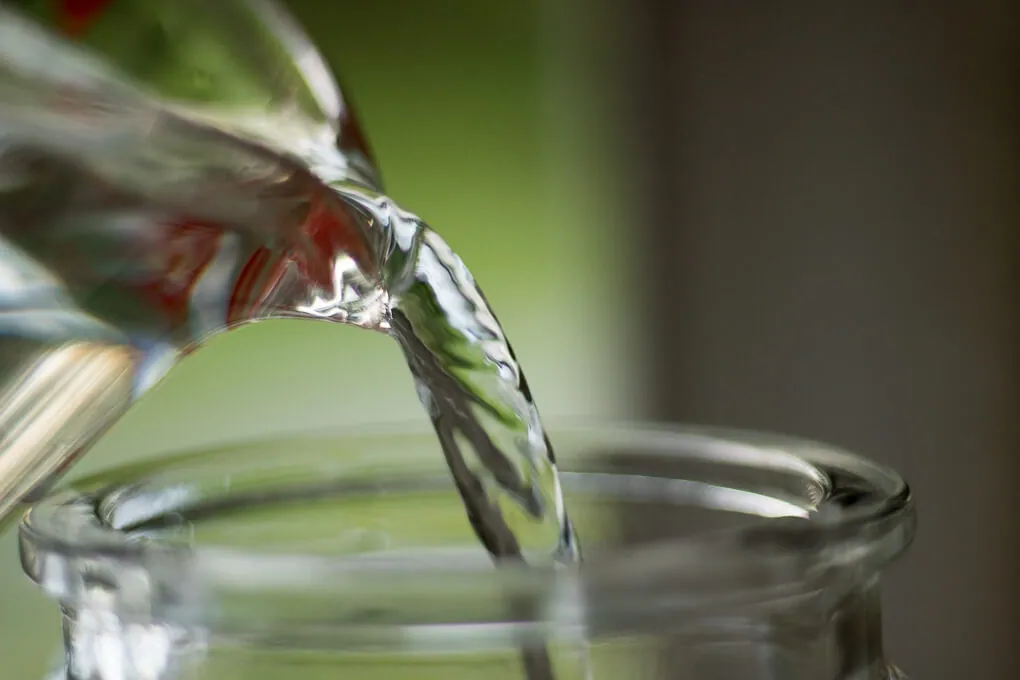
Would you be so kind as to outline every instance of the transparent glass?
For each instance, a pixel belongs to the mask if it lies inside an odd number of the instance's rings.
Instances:
[[[151,463],[114,469],[70,484],[35,506],[21,522],[20,541],[24,570],[61,607],[65,648],[52,677],[73,680],[245,680],[522,678],[521,649],[547,646],[559,680],[583,678],[586,648],[593,678],[604,680],[858,680],[903,677],[886,663],[882,649],[880,574],[912,538],[914,522],[909,488],[896,473],[862,458],[807,441],[758,434],[637,426],[614,429],[556,429],[565,489],[587,560],[578,568],[494,567],[470,528],[434,435],[423,433],[304,435],[168,456]]]
[[[370,227],[353,197],[380,190],[379,177],[351,107],[319,52],[282,6],[272,0],[3,0],[0,4],[0,312],[0,520],[61,475],[184,354],[201,346],[210,336],[265,317],[303,316],[373,327],[378,321],[376,285],[386,275],[388,227]]]

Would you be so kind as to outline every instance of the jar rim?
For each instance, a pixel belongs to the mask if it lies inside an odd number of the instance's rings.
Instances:
[[[465,621],[477,635],[498,626],[523,627],[641,627],[707,610],[761,608],[780,609],[829,589],[834,597],[862,580],[870,579],[907,547],[914,534],[914,508],[909,485],[889,468],[830,446],[792,437],[713,428],[624,424],[598,427],[553,428],[568,498],[572,488],[645,498],[650,493],[688,493],[688,501],[728,512],[742,512],[756,520],[741,526],[623,546],[594,546],[578,569],[496,568],[484,556],[451,549],[342,555],[322,555],[164,541],[119,528],[133,522],[104,516],[94,503],[95,484],[117,481],[121,489],[138,490],[137,481],[156,479],[171,469],[187,478],[198,461],[227,460],[251,449],[288,451],[342,444],[349,447],[436,445],[424,430],[308,433],[253,440],[161,458],[152,464],[121,468],[76,482],[26,512],[19,531],[22,562],[27,575],[64,606],[79,607],[99,572],[103,583],[131,596],[117,601],[124,615],[188,619],[212,627],[245,628],[241,614],[270,595],[297,598],[332,612],[329,618],[365,629],[364,611],[345,619],[336,608],[351,611],[352,596],[363,607],[374,596],[372,628],[376,631],[457,628],[451,635],[463,640]],[[562,457],[564,441],[622,453],[624,462],[643,452],[653,458],[704,466],[705,479],[678,479],[638,468],[630,472],[581,469],[582,455]],[[533,602],[528,617],[510,616],[499,605],[508,599]],[[432,602],[432,613],[409,613],[402,602]],[[754,489],[732,474],[769,478],[763,489]],[[737,482],[727,486],[710,478],[722,469]],[[800,496],[794,500],[782,487],[790,482]],[[856,495],[847,502],[838,496],[849,488]],[[441,600],[428,600],[431,591],[441,592]]]

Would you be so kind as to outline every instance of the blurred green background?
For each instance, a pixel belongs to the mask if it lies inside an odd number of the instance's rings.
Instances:
[[[294,0],[289,3],[334,66],[354,101],[378,160],[388,192],[405,207],[421,215],[446,238],[473,271],[508,332],[546,419],[599,417],[630,413],[624,328],[627,318],[619,251],[623,246],[605,217],[611,210],[612,164],[600,139],[599,104],[570,72],[570,22],[558,22],[560,0],[520,0],[505,3],[447,0],[427,2]],[[78,473],[164,451],[294,429],[327,429],[424,420],[397,346],[380,335],[308,322],[266,322],[219,338],[184,362],[113,430],[77,469]],[[0,652],[5,660],[4,677],[39,678],[59,639],[57,608],[43,601],[20,574],[13,535],[9,531],[0,545]]]

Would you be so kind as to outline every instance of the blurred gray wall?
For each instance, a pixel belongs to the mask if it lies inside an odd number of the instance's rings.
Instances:
[[[634,5],[635,26],[622,101],[642,185],[633,199],[643,224],[640,263],[653,284],[647,290],[647,414],[661,418],[777,430],[827,440],[890,463],[910,478],[919,504],[921,525],[915,545],[887,579],[887,639],[890,656],[918,679],[1020,678],[1020,495],[1020,439],[1018,169],[1020,110],[1017,2],[851,2],[643,1]]]

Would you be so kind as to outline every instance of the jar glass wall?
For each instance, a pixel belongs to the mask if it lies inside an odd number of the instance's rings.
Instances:
[[[114,469],[73,483],[33,508],[20,527],[24,571],[60,606],[65,645],[53,677],[72,680],[311,680],[316,678],[487,680],[525,678],[523,659],[548,654],[557,680],[594,679],[717,680],[864,680],[899,677],[886,663],[882,647],[880,577],[883,568],[907,546],[914,530],[909,488],[895,473],[861,458],[807,441],[736,432],[637,427],[555,431],[564,489],[586,555],[580,569],[496,568],[474,537],[433,436],[421,433],[378,435],[305,435],[168,456],[144,465]]]

